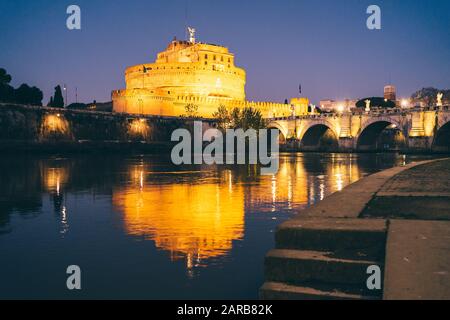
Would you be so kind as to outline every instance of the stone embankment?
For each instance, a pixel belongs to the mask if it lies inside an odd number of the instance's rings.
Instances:
[[[12,151],[55,152],[98,152],[111,151],[115,152],[142,151],[159,151],[168,149],[171,145],[171,135],[174,130],[180,128],[192,129],[194,119],[143,115],[105,112],[59,108],[52,108],[40,106],[32,106],[0,103],[0,152]],[[211,120],[201,119],[207,128]]]
[[[386,170],[367,177],[328,197],[319,203],[299,213],[297,217],[280,225],[275,236],[276,248],[268,253],[265,260],[265,282],[260,291],[261,298],[266,299],[450,299],[450,211],[450,159],[419,162]],[[383,274],[381,290],[369,290],[367,286],[367,267],[377,265]]]

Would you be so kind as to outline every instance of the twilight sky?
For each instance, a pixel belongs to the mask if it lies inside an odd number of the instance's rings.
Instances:
[[[66,83],[69,89],[69,103],[75,100],[74,87],[78,87],[78,101],[109,101],[111,90],[125,87],[123,73],[127,66],[154,61],[157,52],[163,51],[174,36],[185,39],[184,22],[197,28],[197,41],[226,45],[236,56],[236,64],[247,71],[246,93],[249,100],[280,101],[298,95],[298,84],[302,84],[303,94],[316,103],[323,98],[356,98],[382,94],[383,86],[390,81],[397,86],[399,97],[407,96],[423,87],[450,88],[450,0],[188,0],[51,0],[0,0],[0,67],[6,68],[13,78],[12,85],[17,86],[24,82],[41,88],[44,92],[43,104],[47,103],[55,85]],[[366,8],[372,4],[380,5],[382,15],[382,29],[371,31],[366,28]],[[71,31],[66,28],[66,9],[71,3],[81,6],[82,29]]]

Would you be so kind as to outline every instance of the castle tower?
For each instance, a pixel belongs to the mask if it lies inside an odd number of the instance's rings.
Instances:
[[[232,108],[253,107],[261,111],[263,117],[288,116],[292,114],[291,105],[279,103],[251,102],[246,101],[245,89],[246,75],[245,70],[235,66],[234,54],[229,52],[228,48],[223,46],[199,42],[195,37],[195,28],[188,28],[189,40],[174,40],[170,42],[165,50],[158,53],[154,62],[141,64],[129,67],[125,71],[125,78],[126,88],[112,91],[113,111],[117,112],[167,116],[176,116],[187,115],[187,109],[197,109],[196,115],[204,117],[212,117],[213,113],[221,106]],[[307,103],[303,100],[292,101],[297,115],[304,114]],[[191,108],[194,104],[195,108]]]

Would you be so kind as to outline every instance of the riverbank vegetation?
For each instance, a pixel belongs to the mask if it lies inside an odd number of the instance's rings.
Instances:
[[[35,86],[31,87],[27,84],[22,84],[17,88],[11,87],[10,83],[12,79],[11,74],[10,76],[4,68],[0,68],[0,102],[7,103],[13,103],[29,105],[42,105],[43,94],[41,90]]]
[[[217,122],[218,128],[222,130],[231,129],[236,129],[240,128],[246,130],[251,128],[256,130],[263,129],[267,127],[267,123],[265,119],[264,120],[260,111],[251,107],[246,107],[241,109],[236,107],[231,109],[221,105],[218,109],[213,115],[213,117]]]

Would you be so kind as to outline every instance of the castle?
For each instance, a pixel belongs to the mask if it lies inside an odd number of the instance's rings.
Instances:
[[[196,42],[194,29],[189,28],[190,39],[186,41],[174,39],[163,52],[158,53],[156,62],[128,67],[125,72],[126,89],[112,91],[113,111],[127,113],[168,116],[181,116],[186,115],[189,108],[195,110],[197,116],[211,118],[220,106],[224,106],[228,108],[239,108],[250,107],[260,110],[264,118],[281,117],[308,114],[308,98],[293,98],[289,103],[258,102],[246,101],[245,94],[246,73],[244,69],[235,66],[234,55],[225,47],[211,44]]]

